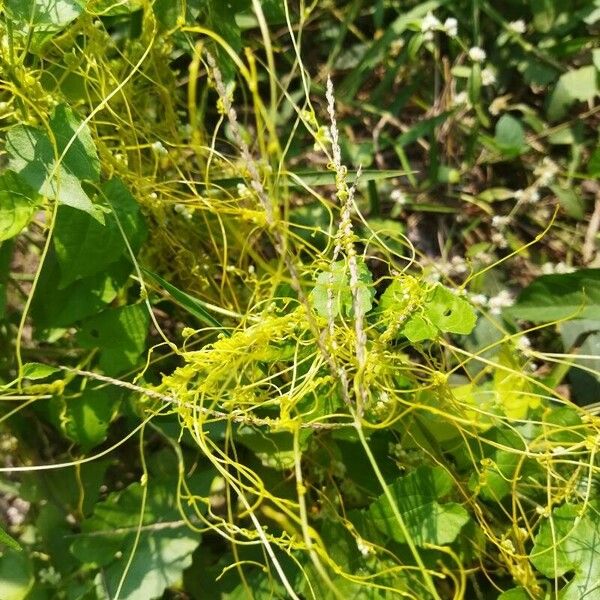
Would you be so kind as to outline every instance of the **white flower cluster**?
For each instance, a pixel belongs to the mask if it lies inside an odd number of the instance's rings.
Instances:
[[[357,546],[358,549],[361,554],[366,557],[367,556],[373,552],[373,547],[369,543],[364,541],[362,538],[357,538],[356,542]]]
[[[383,414],[389,413],[390,399],[388,393],[382,390],[379,395],[379,399],[376,404],[374,408],[375,413],[380,416],[385,415]]]
[[[408,199],[405,193],[401,189],[397,188],[390,193],[390,199],[400,206],[407,204]]]
[[[155,141],[151,146],[152,150],[158,155],[159,155],[163,156],[168,155],[168,151],[162,143],[161,141]]]
[[[540,199],[540,195],[538,187],[534,185],[528,188],[516,190],[514,193],[514,198],[519,202],[530,204],[536,204]]]
[[[573,272],[575,269],[571,266],[562,261],[557,263],[545,262],[541,267],[542,274],[564,274]]]
[[[450,37],[456,37],[458,34],[458,23],[456,19],[452,17],[447,18],[443,24],[431,11],[421,20],[421,31],[425,40],[430,41],[432,40],[435,31],[441,31],[445,33]]]
[[[529,338],[524,334],[519,336],[516,340],[516,345],[518,349],[522,352],[526,353],[527,351],[531,349],[531,342]]]
[[[534,175],[538,178],[536,184],[541,187],[549,186],[554,180],[559,171],[558,165],[549,157],[544,157],[541,163],[534,170]]]
[[[492,226],[498,229],[502,229],[506,227],[510,222],[512,217],[508,216],[504,216],[496,215],[492,218]]]
[[[481,81],[483,86],[490,86],[496,84],[496,76],[495,72],[491,67],[487,66],[481,72]]]
[[[191,211],[185,205],[178,203],[174,205],[173,210],[178,214],[179,214],[188,221],[192,219],[193,215]]]
[[[519,19],[514,21],[513,21],[508,24],[508,28],[511,32],[519,34],[521,34],[525,33],[526,29],[526,25],[524,21],[525,20]]]
[[[503,308],[510,306],[514,303],[514,299],[511,293],[506,290],[502,290],[496,295],[488,298],[485,294],[471,294],[469,297],[470,301],[475,305],[484,308],[488,308],[491,314],[497,315],[500,314]]]
[[[514,298],[511,293],[507,290],[501,290],[497,295],[493,296],[489,299],[487,304],[491,314],[497,315],[500,314],[503,308],[510,306],[514,303]]]
[[[487,56],[485,50],[478,46],[474,46],[469,49],[468,54],[469,58],[474,62],[479,63],[483,63],[486,59]]]
[[[500,248],[506,248],[508,244],[507,240],[503,231],[511,221],[511,217],[507,216],[495,215],[492,219],[492,227],[496,230],[491,233],[491,241]]]

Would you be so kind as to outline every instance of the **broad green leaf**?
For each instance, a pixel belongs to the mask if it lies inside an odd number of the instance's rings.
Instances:
[[[561,119],[567,114],[567,110],[571,105],[577,101],[587,101],[591,100],[599,93],[600,89],[598,83],[598,71],[594,65],[590,65],[569,71],[561,75],[550,97],[547,110],[548,120],[553,121]]]
[[[502,153],[507,156],[515,156],[521,153],[526,147],[524,130],[520,120],[508,114],[504,114],[497,122],[495,130],[495,141]]]
[[[333,298],[333,304],[331,308],[332,318],[342,315],[349,318],[353,313],[353,300],[350,285],[350,276],[347,263],[343,261],[338,261],[332,265],[330,270],[322,272],[318,275],[315,286],[310,296],[314,307],[318,314],[325,318],[329,318],[328,290],[332,290]],[[372,284],[372,277],[368,267],[362,262],[358,262],[358,301],[364,314],[370,312],[375,294]]]
[[[3,545],[14,550],[19,551],[22,549],[19,543],[12,537],[8,533],[7,534],[1,526],[0,529],[0,545]]]
[[[293,449],[293,435],[288,432],[280,432],[268,433],[246,426],[244,426],[237,430],[236,438],[242,444],[254,452],[264,466],[279,470],[289,469],[294,467],[295,455]],[[304,430],[300,433],[301,449],[305,450],[307,446],[307,442],[312,432]]]
[[[116,375],[135,366],[140,356],[144,352],[149,323],[148,307],[144,303],[108,309],[97,315],[83,321],[77,334],[77,340],[84,348],[97,348],[101,351],[99,365],[108,375]]]
[[[534,541],[534,546],[530,554],[530,559],[533,564],[542,574],[551,579],[559,578],[569,573],[573,574],[569,582],[562,586],[558,595],[558,600],[580,600],[584,598],[592,598],[600,596],[600,515],[597,502],[591,502],[584,507],[567,503],[554,510],[551,517],[543,522]]]
[[[452,543],[469,519],[468,513],[461,505],[454,503],[441,504],[437,501],[449,494],[453,484],[451,476],[441,467],[420,466],[407,475],[396,480],[389,488],[397,508],[414,543],[421,547],[429,544],[444,545]],[[404,536],[385,495],[381,495],[368,509],[370,515],[378,529],[399,542],[406,542]]]
[[[11,171],[6,171],[0,175],[0,241],[8,239],[19,234],[28,224],[32,218],[38,203],[38,196],[33,189],[14,173]]]
[[[101,443],[106,439],[109,427],[122,398],[122,391],[115,387],[100,387],[96,388],[86,388],[80,396],[62,400],[60,408],[60,425],[66,437],[80,445],[83,452],[87,451]]]
[[[178,583],[181,579],[183,570],[191,565],[193,552],[200,542],[200,534],[190,530],[182,519],[176,505],[177,469],[172,467],[170,477],[150,475],[146,505],[142,520],[143,528],[119,598],[126,600],[144,600],[161,597],[166,588]],[[121,492],[111,493],[106,500],[96,505],[93,516],[82,523],[81,534],[72,545],[71,551],[80,562],[102,568],[102,579],[110,598],[114,597],[134,544],[142,507],[143,488],[140,484],[134,483]],[[212,478],[206,478],[202,472],[202,477],[193,476],[187,480],[191,491],[201,497],[207,497]]]
[[[26,183],[43,196],[56,199],[61,203],[89,213],[96,218],[101,218],[81,184],[82,180],[98,181],[100,169],[99,161],[88,127],[83,127],[70,109],[63,105],[58,105],[50,120],[50,128],[54,137],[54,143],[46,132],[22,124],[8,130],[6,146],[9,156],[9,165]],[[56,161],[65,153],[59,165]]]
[[[24,24],[31,24],[34,30],[40,31],[58,31],[66,26],[75,19],[83,12],[84,0],[7,0],[6,7],[13,19]]]
[[[23,477],[20,494],[25,500],[38,503],[44,501],[58,507],[65,518],[69,515],[82,512],[86,515],[91,513],[100,495],[100,491],[109,462],[105,460],[95,460],[75,467],[64,467],[45,472],[41,477],[39,472],[26,473]]]
[[[437,328],[444,332],[460,334],[470,334],[476,323],[476,314],[472,306],[464,299],[453,293],[442,285],[438,284],[434,289],[431,295],[428,297],[424,306],[424,316],[430,320]]]
[[[410,341],[414,343],[422,341],[435,339],[438,333],[438,329],[429,321],[425,319],[422,315],[416,314],[409,318],[409,319],[401,330],[401,333]]]
[[[34,585],[34,578],[33,569],[29,558],[26,553],[13,550],[9,550],[0,557],[0,588],[2,600],[25,600]]]
[[[522,292],[513,306],[505,309],[506,313],[512,317],[538,323],[571,318],[600,320],[600,269],[582,269],[572,273],[545,275],[536,279]]]
[[[34,380],[42,379],[46,378],[55,373],[60,372],[60,369],[47,364],[39,363],[27,363],[23,365],[22,376],[27,379]]]
[[[132,269],[131,262],[125,259],[113,264],[104,272],[76,281],[62,289],[58,288],[57,283],[60,279],[60,270],[55,252],[51,251],[45,262],[36,291],[32,306],[32,314],[36,327],[40,329],[69,326],[79,320],[99,312],[115,299],[119,289],[125,284]]]
[[[223,329],[222,324],[209,313],[205,307],[205,303],[182,291],[155,273],[146,269],[142,269],[143,273],[149,277],[162,287],[176,301],[191,314],[204,323],[218,328]]]
[[[575,354],[571,357],[575,364],[579,364],[588,368],[595,372],[594,376],[600,380],[600,320],[580,319],[559,324],[559,330],[566,352]],[[579,358],[577,354],[588,357],[596,357],[594,358]]]
[[[135,199],[119,179],[112,179],[101,187],[101,195],[109,201],[110,206],[102,224],[87,213],[65,206],[59,208],[53,239],[61,274],[59,287],[63,288],[75,281],[105,271],[108,266],[116,262],[123,256],[130,259],[129,252],[123,235],[125,235],[133,252],[137,253],[146,236],[146,227]]]

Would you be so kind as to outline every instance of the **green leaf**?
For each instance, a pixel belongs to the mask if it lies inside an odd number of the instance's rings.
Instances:
[[[60,104],[55,110],[50,120],[50,128],[54,137],[54,144],[47,132],[23,125],[16,126],[8,131],[6,146],[9,156],[9,166],[14,171],[37,192],[46,197],[53,198],[66,205],[89,213],[96,218],[101,219],[81,184],[82,180],[98,181],[100,169],[99,160],[87,125],[83,127],[70,108]],[[56,161],[65,153],[59,165]]]
[[[495,134],[495,141],[502,153],[507,156],[515,156],[521,153],[526,147],[524,130],[520,120],[508,114],[504,114],[496,123]]]
[[[310,295],[314,308],[321,317],[329,318],[328,295],[328,290],[332,290],[333,296],[332,317],[334,318],[341,314],[349,318],[353,313],[353,300],[350,285],[350,277],[346,261],[338,261],[332,265],[330,270],[322,272],[318,275],[316,284]],[[358,262],[358,301],[364,314],[369,312],[372,307],[372,302],[375,295],[371,274],[367,266],[362,262]]]
[[[506,591],[499,595],[497,600],[530,600],[530,596],[523,587],[518,587]]]
[[[165,589],[180,582],[183,570],[192,564],[192,554],[200,542],[200,534],[188,529],[177,508],[176,499],[177,482],[175,477],[151,477],[148,486],[147,500],[142,520],[143,527],[138,544],[119,596],[122,600],[144,600],[161,597]],[[143,487],[137,482],[120,492],[110,494],[106,500],[96,505],[93,516],[82,523],[82,534],[72,545],[71,550],[74,556],[83,563],[101,567],[102,580],[109,597],[114,597],[134,544],[142,507]],[[192,491],[200,497],[207,497],[211,479],[192,477],[188,482]]]
[[[445,545],[453,542],[469,519],[468,513],[461,505],[454,503],[439,504],[438,500],[449,494],[453,486],[452,477],[441,467],[422,466],[407,475],[396,480],[389,488],[397,508],[415,544],[422,547],[428,544]],[[406,541],[385,495],[381,495],[369,508],[368,512],[379,530],[401,543]]]
[[[32,566],[29,557],[24,553],[13,550],[9,550],[0,557],[0,589],[2,593],[2,600],[25,600],[34,585],[34,578]]]
[[[144,302],[115,309],[108,309],[97,315],[83,321],[77,335],[78,342],[85,348],[100,348],[99,366],[109,375],[116,375],[135,366],[140,356],[144,352],[149,323],[148,309]]]
[[[10,277],[11,266],[14,244],[14,240],[10,240],[8,241],[0,242],[0,320],[4,319],[6,315],[7,297],[8,285]]]
[[[131,261],[123,260],[110,266],[107,271],[81,279],[61,289],[57,286],[61,273],[55,253],[52,249],[45,262],[32,304],[32,316],[38,329],[68,326],[101,310],[116,298],[119,289],[124,285],[128,278],[132,268]]]
[[[600,145],[594,149],[594,150],[590,156],[587,166],[587,174],[591,177],[600,177]]]
[[[548,119],[551,121],[556,121],[566,116],[568,108],[577,101],[590,101],[599,93],[600,89],[598,85],[598,73],[595,65],[588,65],[565,73],[560,77],[550,97],[547,110]]]
[[[32,218],[39,201],[38,196],[33,189],[22,180],[13,171],[6,171],[0,175],[0,241],[8,239],[19,234],[28,224]]]
[[[108,266],[116,262],[123,256],[130,258],[124,237],[125,236],[133,252],[137,253],[145,238],[147,231],[137,203],[131,194],[119,179],[112,179],[101,187],[101,195],[110,202],[110,208],[103,225],[86,213],[67,206],[59,208],[53,240],[61,274],[59,287],[63,288],[75,281],[105,271]]]
[[[585,202],[584,200],[575,188],[564,188],[559,185],[552,185],[550,188],[556,196],[560,204],[567,214],[569,216],[576,219],[585,219]]]
[[[36,30],[41,31],[59,31],[79,16],[83,11],[83,1],[79,0],[7,0],[6,6],[12,18],[25,24],[30,24]]]
[[[590,502],[582,515],[583,507],[567,503],[554,510],[550,519],[543,522],[537,535],[530,556],[531,562],[542,574],[551,579],[559,578],[568,573],[573,573],[572,579],[560,589],[558,596],[559,600],[577,600],[596,597],[600,594],[600,515],[597,502]]]
[[[4,545],[14,550],[19,551],[22,549],[19,543],[14,539],[7,533],[6,533],[2,527],[0,527],[0,545]]]
[[[114,417],[122,397],[122,390],[114,387],[102,388],[86,388],[79,397],[70,398],[62,403],[60,410],[60,425],[66,437],[80,445],[82,451],[86,452],[103,442],[106,438],[111,421]]]
[[[46,364],[31,362],[33,363],[27,363],[23,365],[22,376],[27,379],[34,380],[42,379],[46,378],[55,373],[60,372],[60,369]]]
[[[279,470],[293,468],[295,461],[295,454],[293,448],[293,435],[288,432],[275,432],[267,434],[264,432],[247,426],[239,427],[236,435],[236,439],[255,453],[264,466]],[[300,442],[302,451],[307,448],[307,442],[312,432],[303,429],[300,435]]]
[[[435,339],[438,333],[438,329],[430,322],[420,315],[416,314],[416,315],[411,316],[402,329],[401,332],[408,340],[414,343],[422,341]]]
[[[571,318],[600,320],[600,269],[582,269],[572,273],[564,274],[543,275],[535,280],[522,292],[513,306],[505,309],[506,313],[512,317],[538,323]]]
[[[158,284],[162,286],[167,293],[192,315],[202,322],[223,330],[223,325],[208,312],[205,307],[205,303],[190,295],[180,290],[157,274],[147,269],[142,268],[143,273],[152,279]]]
[[[476,323],[476,314],[472,306],[464,299],[453,293],[442,285],[438,284],[434,289],[432,294],[427,299],[424,308],[424,315],[437,327],[444,332],[468,335],[472,331]]]

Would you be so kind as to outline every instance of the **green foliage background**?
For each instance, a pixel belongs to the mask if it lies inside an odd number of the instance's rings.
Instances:
[[[0,3],[0,531],[0,599],[5,600],[102,600],[287,598],[572,600],[600,595],[598,477],[600,361],[600,193],[598,0],[504,0],[279,2],[268,0],[6,0]]]

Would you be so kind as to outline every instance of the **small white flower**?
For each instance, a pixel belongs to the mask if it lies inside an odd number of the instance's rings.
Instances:
[[[467,272],[468,266],[464,258],[459,256],[455,256],[451,259],[451,263],[454,273],[459,274],[463,274]]]
[[[481,75],[482,86],[488,86],[496,84],[496,76],[494,70],[489,67],[487,67],[482,70]]]
[[[537,166],[534,170],[534,174],[538,177],[538,182],[539,186],[546,186],[550,184],[554,180],[556,176],[559,171],[559,167],[552,159],[548,157],[544,157],[541,164]]]
[[[522,335],[517,338],[516,343],[517,348],[523,352],[524,352],[528,351],[531,347],[531,343],[529,339],[526,335]]]
[[[469,48],[468,54],[470,59],[474,62],[481,63],[485,61],[487,55],[485,51],[481,48],[477,46]]]
[[[500,248],[505,248],[509,245],[508,244],[507,240],[503,233],[497,231],[492,233],[491,238],[492,243],[493,243]]]
[[[157,154],[160,155],[167,155],[168,151],[164,146],[161,141],[155,141],[151,146],[152,150]]]
[[[421,24],[421,31],[424,33],[430,32],[438,29],[442,26],[439,20],[432,12],[428,12],[426,16],[422,19]]]
[[[573,272],[574,268],[562,261],[557,263],[545,262],[541,267],[542,274],[564,274]]]
[[[491,313],[496,315],[501,314],[502,308],[510,306],[514,303],[514,299],[511,293],[507,290],[501,290],[497,295],[490,298],[488,304]]]
[[[456,19],[452,17],[448,17],[445,21],[443,25],[443,29],[449,37],[456,37],[458,33],[458,23]]]
[[[367,556],[373,552],[373,550],[372,546],[360,538],[358,538],[356,544],[357,542],[357,547],[359,551],[362,555],[366,557]]]
[[[497,215],[492,218],[492,226],[498,229],[502,229],[503,228],[510,222],[511,218],[508,216],[503,216]]]
[[[523,200],[525,196],[525,190],[519,189],[514,191],[513,195],[516,200],[519,201]]]
[[[467,91],[462,91],[457,94],[453,96],[453,100],[452,101],[454,106],[457,106],[468,103],[468,99],[469,100]]]
[[[472,303],[478,306],[484,306],[487,304],[488,300],[487,296],[483,294],[474,294],[470,296],[470,299]]]
[[[508,26],[509,30],[513,32],[518,34],[522,34],[525,33],[526,29],[526,25],[524,21],[525,20],[520,19],[519,20],[513,21],[508,24]]]
[[[408,201],[408,200],[404,192],[400,189],[396,188],[390,194],[390,199],[394,201],[397,204],[401,205],[405,205]]]

